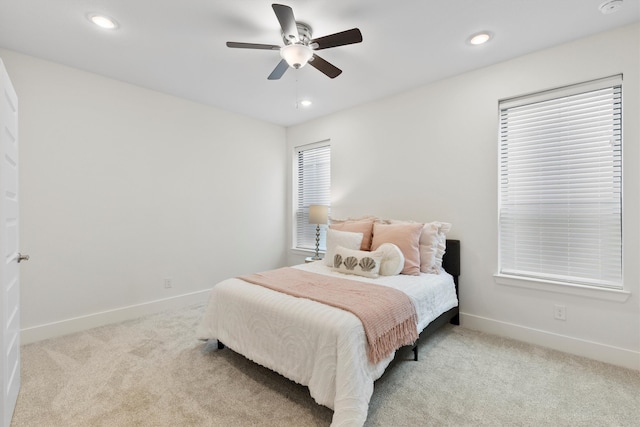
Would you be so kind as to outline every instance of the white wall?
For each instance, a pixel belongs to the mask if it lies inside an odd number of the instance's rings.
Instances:
[[[21,213],[21,249],[32,257],[22,268],[22,307],[23,343],[173,305],[206,299],[206,289],[225,277],[302,261],[302,255],[284,250],[290,246],[290,159],[292,146],[330,139],[332,144],[332,213],[336,216],[375,214],[382,217],[453,222],[452,237],[462,240],[461,310],[463,326],[502,334],[640,370],[640,159],[638,118],[640,114],[640,28],[635,25],[488,67],[287,129],[261,122],[1,49],[0,53],[20,97]],[[499,99],[619,73],[624,73],[624,279],[627,298],[562,293],[555,290],[535,290],[496,284],[493,275],[497,269],[497,103]],[[567,321],[553,320],[553,304],[567,305]],[[163,289],[166,276],[174,280],[172,289]]]
[[[640,370],[640,273],[639,268],[640,162],[638,118],[640,114],[639,26],[635,25],[535,53],[493,66],[448,79],[377,102],[367,104],[287,129],[289,156],[294,146],[330,138],[332,146],[332,214],[337,217],[372,214],[387,218],[429,221],[441,220],[453,223],[451,237],[460,239],[462,248],[461,305],[463,326],[501,334]],[[497,271],[497,216],[498,100],[624,72],[623,100],[624,200],[624,287],[631,295],[568,293],[556,290],[537,290],[496,284],[493,276]],[[566,305],[567,321],[554,320],[554,304]],[[299,262],[302,256],[290,250],[289,263]],[[289,194],[289,213],[292,208]]]
[[[0,51],[20,99],[20,125],[21,251],[32,256],[30,262],[21,264],[21,288],[23,343],[193,301],[207,301],[207,290],[218,281],[231,276],[285,265],[286,151],[285,128],[243,117],[6,50]],[[164,278],[172,278],[172,289],[164,289]]]

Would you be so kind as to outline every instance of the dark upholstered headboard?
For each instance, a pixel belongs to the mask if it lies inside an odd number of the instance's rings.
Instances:
[[[458,294],[458,277],[460,274],[460,240],[446,240],[446,250],[443,259],[443,266],[446,271],[453,276],[457,296]],[[421,332],[420,337],[425,337],[430,335],[444,324],[451,323],[456,325],[460,325],[459,310],[459,306],[457,306],[452,308],[448,311],[442,314],[435,319]],[[417,345],[413,347],[414,355],[414,360],[418,360],[418,347]]]
[[[449,238],[446,242],[446,249],[445,253],[443,257],[443,269],[453,276],[457,289],[458,281],[458,277],[460,274],[460,240],[449,240]]]

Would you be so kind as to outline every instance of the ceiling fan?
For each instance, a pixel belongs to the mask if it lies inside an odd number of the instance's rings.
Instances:
[[[227,47],[236,48],[271,50],[279,50],[282,59],[268,77],[269,80],[276,80],[281,78],[290,66],[296,69],[300,68],[308,63],[329,77],[334,78],[341,74],[342,70],[315,54],[314,51],[362,42],[362,35],[359,29],[355,28],[318,38],[312,39],[311,28],[306,24],[296,21],[291,7],[279,4],[271,4],[282,29],[282,34],[284,46],[251,43],[233,42],[226,42]]]

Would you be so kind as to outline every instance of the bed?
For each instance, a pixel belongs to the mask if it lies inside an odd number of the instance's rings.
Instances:
[[[197,331],[197,337],[202,340],[217,340],[219,349],[227,347],[251,360],[280,374],[295,382],[307,386],[315,402],[335,410],[331,426],[362,426],[366,420],[375,380],[379,378],[393,359],[395,351],[373,364],[368,354],[368,346],[362,321],[350,312],[314,301],[289,295],[237,278],[230,278],[213,286],[207,308]],[[458,324],[458,305],[457,292],[460,269],[460,241],[448,239],[442,261],[442,270],[437,274],[420,273],[412,276],[401,274],[374,278],[346,275],[320,261],[299,265],[292,268],[326,277],[345,278],[399,289],[411,299],[417,314],[417,327],[421,340],[446,323]],[[417,342],[413,348],[416,360],[418,356]]]

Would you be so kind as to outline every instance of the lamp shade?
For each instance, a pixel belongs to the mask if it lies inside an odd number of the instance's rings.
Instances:
[[[328,206],[322,205],[310,205],[309,208],[309,224],[328,224]]]
[[[291,44],[281,48],[280,51],[281,57],[292,67],[297,69],[302,67],[310,60],[313,55],[312,49],[306,45],[298,44]]]

